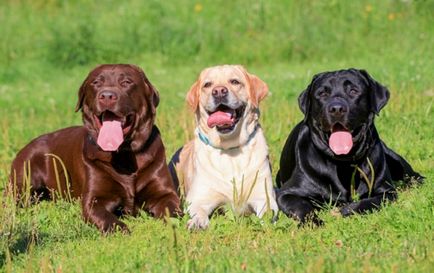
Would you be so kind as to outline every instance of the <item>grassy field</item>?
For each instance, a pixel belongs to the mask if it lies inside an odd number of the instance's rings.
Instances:
[[[225,215],[213,216],[209,230],[191,233],[186,230],[187,217],[172,220],[167,224],[143,214],[138,217],[124,219],[133,233],[129,235],[116,234],[106,237],[81,220],[80,205],[66,201],[44,202],[28,208],[15,208],[7,197],[0,196],[0,271],[7,272],[320,272],[434,272],[434,109],[434,1],[318,1],[285,0],[271,1],[186,1],[86,1],[3,0],[0,4],[0,190],[5,188],[10,164],[17,151],[33,138],[43,133],[81,123],[81,115],[74,112],[78,88],[89,71],[98,63],[134,63],[142,67],[161,95],[157,121],[164,140],[168,157],[193,134],[193,119],[184,102],[185,94],[203,67],[225,63],[241,63],[269,84],[271,94],[261,106],[261,121],[270,149],[273,173],[277,172],[280,153],[287,135],[302,116],[297,104],[297,96],[309,83],[313,74],[323,71],[352,67],[365,68],[377,80],[389,87],[391,94],[390,102],[376,119],[377,128],[388,146],[403,155],[427,179],[422,186],[401,191],[398,200],[377,213],[343,219],[335,214],[332,206],[320,213],[326,224],[320,228],[298,228],[296,222],[281,215],[275,224],[252,217],[240,218],[228,211]]]

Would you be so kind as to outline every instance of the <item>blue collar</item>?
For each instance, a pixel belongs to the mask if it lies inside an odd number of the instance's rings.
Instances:
[[[243,145],[228,148],[226,149],[222,149],[224,148],[214,146],[208,138],[203,134],[199,128],[197,128],[197,133],[200,140],[206,145],[208,145],[216,149],[223,150],[231,150],[239,148],[239,147]],[[250,134],[248,139],[244,145],[247,145],[250,141],[256,134],[258,128],[261,125],[257,124],[254,129],[254,131]]]

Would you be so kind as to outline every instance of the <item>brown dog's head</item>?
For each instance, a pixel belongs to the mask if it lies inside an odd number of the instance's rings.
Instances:
[[[223,149],[240,146],[247,142],[257,125],[259,116],[259,103],[268,93],[268,88],[266,84],[256,76],[249,73],[241,65],[222,65],[204,69],[200,74],[199,78],[192,86],[187,95],[187,101],[196,114],[196,122],[202,134],[204,134],[213,145]]]
[[[151,133],[155,118],[156,111],[159,101],[159,96],[157,91],[151,84],[142,70],[138,66],[127,64],[105,64],[97,67],[91,71],[79,89],[78,100],[76,111],[82,110],[83,116],[83,121],[85,126],[94,140],[98,139],[102,131],[110,131],[105,124],[118,124],[120,128],[115,128],[114,131],[119,133],[122,141],[130,143],[132,151],[137,151],[143,146]]]

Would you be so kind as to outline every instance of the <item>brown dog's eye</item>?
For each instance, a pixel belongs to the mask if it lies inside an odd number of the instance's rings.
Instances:
[[[99,80],[94,80],[92,83],[92,85],[98,85],[99,84]]]
[[[210,87],[212,83],[210,82],[206,82],[204,85],[205,89],[206,88]]]
[[[231,79],[233,80],[230,80],[230,83],[233,85],[238,85],[241,83],[237,80],[235,79]]]
[[[133,82],[130,80],[126,79],[126,80],[121,81],[120,85],[124,87],[126,87],[132,84]]]

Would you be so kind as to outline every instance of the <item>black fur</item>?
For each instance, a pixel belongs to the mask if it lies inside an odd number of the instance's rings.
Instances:
[[[176,164],[178,164],[180,160],[180,154],[182,151],[183,147],[181,147],[175,152],[170,161],[168,165],[171,176],[176,189],[177,189],[179,195],[181,191],[180,192],[179,185],[179,181],[176,170]]]
[[[290,134],[281,154],[280,165],[276,180],[278,187],[277,201],[280,208],[285,214],[299,220],[303,223],[312,219],[316,224],[321,222],[315,214],[315,210],[322,207],[326,203],[338,204],[342,207],[340,211],[343,216],[348,216],[354,213],[364,213],[380,208],[384,200],[392,200],[396,199],[395,181],[399,180],[407,182],[413,177],[421,182],[422,177],[400,156],[386,146],[379,136],[374,124],[374,117],[388,101],[389,91],[383,86],[371,78],[365,70],[349,69],[322,73],[315,76],[309,86],[299,97],[299,105],[305,116],[304,120],[297,125]],[[331,131],[336,125],[352,133],[354,145],[348,154],[342,155],[335,155],[328,145],[328,140]],[[359,167],[370,180],[374,175],[374,181],[371,191],[360,172],[355,166]],[[332,109],[332,105],[338,105],[342,111],[338,114]],[[371,172],[370,162],[375,172]]]

